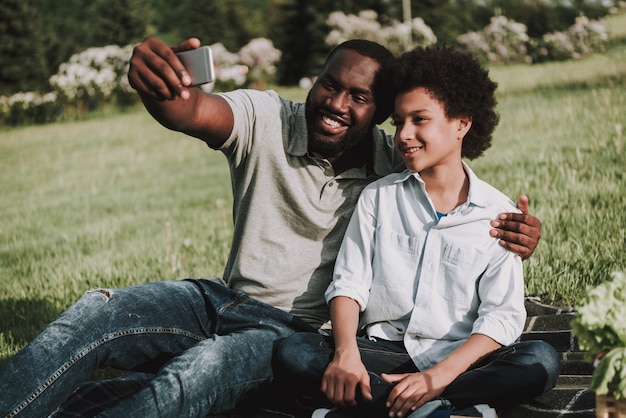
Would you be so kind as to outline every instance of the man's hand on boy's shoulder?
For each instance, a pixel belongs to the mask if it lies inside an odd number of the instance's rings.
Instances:
[[[530,257],[534,252],[538,244],[541,237],[541,221],[537,218],[528,212],[528,197],[522,194],[517,201],[517,206],[523,213],[503,213],[499,215],[497,219],[491,221],[491,225],[494,229],[489,232],[491,236],[499,239],[502,246],[519,255],[524,260]]]

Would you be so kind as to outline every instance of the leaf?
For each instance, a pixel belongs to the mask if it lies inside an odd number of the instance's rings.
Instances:
[[[613,396],[617,399],[622,399],[626,398],[626,348],[620,347],[612,350],[600,361],[594,371],[590,385],[590,390],[594,391],[596,394]]]
[[[593,361],[598,354],[608,349],[626,346],[626,275],[617,271],[613,275],[613,279],[588,290],[582,302],[581,306],[577,308],[577,314],[571,325],[573,335],[577,337],[580,348],[586,351],[586,361]]]

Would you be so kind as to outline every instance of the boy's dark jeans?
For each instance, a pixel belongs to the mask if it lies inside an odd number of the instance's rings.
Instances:
[[[441,397],[449,401],[456,410],[483,403],[496,408],[508,407],[524,402],[537,396],[555,386],[560,370],[560,359],[555,349],[544,341],[523,341],[499,349],[485,359],[475,367],[461,375],[444,390]],[[301,394],[320,394],[320,387],[323,374],[333,355],[334,350],[332,337],[309,333],[297,333],[287,338],[280,343],[274,356],[274,367],[279,380],[284,387],[289,387]],[[385,402],[393,385],[380,378],[380,373],[409,373],[418,371],[401,342],[373,341],[359,336],[358,343],[362,361],[370,373],[373,401],[369,402],[360,401],[357,410],[361,417],[387,416]]]

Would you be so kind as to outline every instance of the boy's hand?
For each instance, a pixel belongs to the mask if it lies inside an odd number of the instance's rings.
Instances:
[[[415,372],[417,373],[395,374],[382,374],[383,378],[390,383],[396,383],[388,397],[386,405],[390,409],[389,417],[405,417],[430,400],[436,397],[442,393],[446,386],[436,382],[432,375],[427,372]]]
[[[500,244],[511,251],[519,255],[524,259],[529,258],[535,250],[541,237],[541,224],[540,220],[528,212],[528,197],[522,194],[518,199],[517,206],[522,212],[521,214],[515,213],[503,213],[499,215],[497,219],[491,221],[491,225],[494,229],[490,229],[490,235],[500,239]]]

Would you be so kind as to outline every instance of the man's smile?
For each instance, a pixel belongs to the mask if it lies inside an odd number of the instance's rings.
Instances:
[[[334,120],[327,116],[322,116],[322,120],[324,123],[332,128],[336,128],[334,129],[341,127],[342,125],[341,123],[335,120]]]

